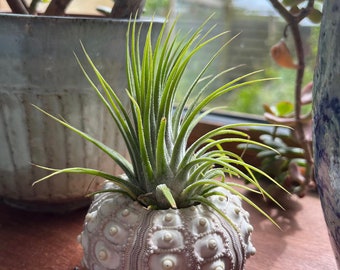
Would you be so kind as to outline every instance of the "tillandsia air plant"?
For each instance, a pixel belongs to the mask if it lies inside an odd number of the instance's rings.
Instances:
[[[260,194],[276,202],[274,198],[261,186],[255,177],[255,173],[267,177],[279,186],[272,178],[259,169],[245,162],[242,157],[220,146],[226,143],[243,143],[255,145],[274,151],[274,149],[261,143],[251,140],[247,134],[236,129],[250,124],[231,124],[219,127],[205,134],[188,146],[188,139],[195,126],[214,109],[204,110],[207,105],[221,96],[240,87],[268,79],[244,80],[262,71],[256,71],[237,78],[222,85],[213,91],[209,87],[214,80],[233,68],[210,77],[205,74],[210,65],[233,39],[223,45],[203,67],[182,98],[177,103],[176,98],[182,77],[192,58],[208,44],[224,36],[228,32],[212,35],[214,26],[203,32],[209,19],[196,30],[182,36],[175,29],[176,21],[167,28],[164,25],[155,43],[152,42],[152,24],[148,30],[145,43],[141,44],[140,31],[133,22],[127,32],[126,53],[126,72],[128,84],[126,91],[130,101],[130,107],[125,107],[115,92],[101,75],[84,48],[84,52],[100,84],[99,88],[79,60],[80,65],[89,82],[111,115],[123,137],[130,159],[126,159],[120,153],[71,125],[67,121],[49,114],[38,108],[56,121],[75,132],[99,148],[125,171],[121,176],[114,175],[95,169],[77,167],[61,169],[43,168],[53,172],[34,183],[38,183],[58,174],[67,173],[88,174],[106,179],[108,182],[103,190],[97,193],[86,217],[84,230],[79,239],[84,249],[84,265],[91,269],[183,269],[183,265],[188,265],[188,269],[230,269],[243,269],[245,258],[255,253],[249,237],[253,227],[249,224],[248,213],[240,206],[240,199],[247,202],[276,224],[274,220],[251,200],[242,193],[240,188]],[[234,177],[241,177],[252,183],[255,188],[230,180]],[[228,226],[229,232],[225,231]]]

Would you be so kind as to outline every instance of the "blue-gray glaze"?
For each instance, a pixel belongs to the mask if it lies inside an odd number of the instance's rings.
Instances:
[[[314,123],[313,133],[315,168],[315,177],[317,184],[325,219],[328,229],[331,242],[337,262],[338,268],[340,268],[340,45],[340,1],[336,0],[329,0],[324,2],[323,18],[320,31],[318,59],[314,76],[313,103]]]

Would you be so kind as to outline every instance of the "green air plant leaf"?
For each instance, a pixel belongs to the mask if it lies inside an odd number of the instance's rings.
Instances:
[[[220,211],[206,199],[220,193],[217,189],[225,189],[237,195],[274,222],[266,213],[248,198],[240,192],[240,188],[257,193],[276,202],[261,186],[254,175],[262,175],[283,189],[274,179],[259,169],[246,163],[241,156],[227,149],[226,145],[233,143],[241,143],[263,148],[277,154],[270,146],[251,140],[246,133],[237,129],[252,126],[266,126],[262,124],[231,124],[222,126],[206,133],[188,146],[189,136],[202,118],[217,108],[205,110],[207,106],[225,94],[241,87],[271,79],[251,79],[262,70],[251,72],[224,83],[216,89],[211,89],[213,80],[236,68],[234,67],[215,75],[207,76],[206,71],[227,45],[236,37],[232,37],[213,53],[212,58],[203,64],[202,70],[194,77],[191,85],[179,102],[175,103],[180,84],[192,58],[209,44],[225,36],[228,32],[213,35],[214,26],[205,31],[209,18],[196,30],[183,35],[175,31],[176,20],[168,29],[165,23],[156,40],[152,39],[153,31],[152,22],[148,29],[145,42],[141,44],[142,25],[138,28],[135,19],[130,23],[126,36],[126,69],[127,85],[126,94],[129,99],[129,106],[125,106],[116,93],[98,70],[85,49],[86,44],[81,46],[95,76],[91,76],[77,57],[80,67],[96,94],[108,111],[121,133],[129,155],[129,159],[124,158],[121,154],[63,120],[38,109],[96,146],[121,167],[125,176],[114,176],[98,170],[83,168],[49,169],[53,172],[34,183],[40,182],[60,173],[84,173],[104,178],[115,183],[116,187],[107,191],[124,193],[148,208],[165,209],[170,208],[182,208],[201,203]],[[230,181],[229,176],[243,178],[254,185],[255,189]],[[100,87],[96,86],[99,81]]]
[[[165,204],[169,204],[172,208],[176,209],[177,207],[176,202],[172,195],[171,191],[165,184],[161,184],[156,187],[156,196],[163,197],[164,197],[165,201]],[[161,198],[160,200],[162,200]]]

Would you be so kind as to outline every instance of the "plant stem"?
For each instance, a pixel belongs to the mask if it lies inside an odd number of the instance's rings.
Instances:
[[[7,0],[7,2],[13,13],[22,14],[29,14],[26,3],[22,0]]]
[[[29,13],[32,14],[36,14],[37,10],[36,12],[36,8],[40,0],[32,0],[32,1],[29,7]]]
[[[68,5],[72,0],[52,0],[48,7],[47,8],[45,12],[45,15],[56,16],[61,16],[65,15],[65,11]]]
[[[115,0],[114,6],[110,15],[110,17],[115,18],[125,18],[129,19],[131,17],[135,17],[136,14],[138,19],[143,11],[145,3],[145,0]]]
[[[299,26],[300,21],[306,17],[310,12],[314,4],[314,0],[309,0],[307,5],[305,8],[301,9],[300,13],[295,15],[291,13],[277,0],[269,0],[273,6],[285,20],[290,28],[293,38],[295,46],[296,55],[298,60],[298,67],[296,72],[295,89],[295,125],[295,132],[297,139],[304,151],[305,158],[307,162],[306,175],[306,186],[310,181],[312,176],[313,168],[313,156],[311,144],[306,138],[305,134],[304,127],[301,117],[301,92],[304,73],[305,67],[305,59],[302,40],[300,31]]]

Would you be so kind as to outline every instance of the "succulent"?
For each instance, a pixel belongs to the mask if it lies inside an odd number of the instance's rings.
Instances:
[[[306,166],[306,161],[304,158],[304,154],[303,149],[297,146],[288,145],[289,141],[287,137],[282,135],[281,138],[276,134],[274,128],[274,132],[268,132],[263,131],[263,134],[258,139],[265,144],[275,148],[277,152],[270,151],[267,149],[254,145],[250,146],[246,144],[239,144],[238,148],[245,150],[256,152],[256,160],[260,163],[259,168],[264,171],[273,178],[281,185],[292,194],[296,194],[300,197],[304,196],[306,192],[306,180],[303,172]],[[266,186],[266,190],[271,194],[276,194],[273,192],[278,192],[275,197],[277,200],[280,195],[289,195],[278,188],[276,184],[271,182],[265,177],[258,174],[255,174],[258,180],[264,180],[263,185]]]
[[[264,104],[263,106],[265,111],[264,116],[269,123],[276,124],[283,124],[287,127],[280,132],[276,127],[267,131],[261,130],[262,135],[258,139],[266,145],[276,149],[277,153],[256,145],[251,145],[242,143],[237,146],[241,149],[247,149],[256,153],[256,162],[260,163],[259,168],[273,178],[292,194],[296,194],[300,197],[304,197],[308,190],[312,188],[314,184],[309,180],[314,180],[312,169],[312,160],[308,159],[307,149],[312,149],[312,115],[308,108],[304,108],[308,112],[300,117],[297,122],[294,112],[294,104],[288,101],[280,101],[272,105]],[[313,84],[311,81],[301,89],[300,105],[302,109],[305,105],[309,106],[312,101],[312,92]],[[266,190],[272,195],[276,193],[276,198],[281,197],[285,198],[287,194],[277,187],[275,183],[266,181],[269,179],[257,174],[257,179],[264,180],[267,186]],[[297,132],[298,121],[304,133],[304,139],[302,140]],[[303,147],[307,144],[308,148]]]
[[[303,105],[309,105],[312,101],[313,82],[309,82],[303,87],[302,82],[304,81],[305,61],[305,56],[303,46],[303,38],[300,32],[300,24],[303,19],[307,18],[314,23],[320,23],[322,16],[322,1],[300,0],[269,0],[273,7],[285,21],[286,25],[283,31],[283,38],[271,48],[271,55],[274,60],[280,67],[297,69],[294,88],[294,102],[281,101],[274,105],[270,106],[265,104],[264,107],[265,111],[264,116],[269,123],[286,125],[295,129],[291,132],[291,138],[296,141],[297,145],[303,151],[304,167],[303,173],[296,162],[290,163],[288,170],[284,169],[288,174],[287,181],[288,186],[292,187],[293,191],[303,197],[309,188],[315,189],[315,184],[313,172],[314,168],[312,140],[312,115],[309,106],[303,107]],[[285,42],[290,32],[294,44],[296,59],[295,62]],[[305,114],[306,110],[310,112]]]
[[[233,38],[222,46],[203,67],[181,100],[176,101],[176,95],[179,90],[182,77],[192,57],[208,44],[225,35],[228,32],[212,35],[213,27],[204,32],[208,19],[195,31],[181,36],[175,29],[176,21],[168,28],[164,25],[156,41],[152,42],[152,23],[148,31],[145,43],[140,45],[140,30],[132,22],[127,33],[126,70],[128,85],[126,92],[130,100],[130,105],[127,109],[102,76],[84,49],[85,54],[101,86],[97,88],[96,83],[78,60],[85,75],[116,123],[124,139],[130,159],[125,159],[123,155],[73,126],[64,120],[43,112],[97,146],[119,165],[124,172],[121,176],[112,175],[96,169],[82,168],[50,169],[52,173],[36,182],[37,183],[60,173],[73,173],[88,174],[106,179],[108,182],[103,190],[97,193],[88,213],[80,241],[85,249],[84,265],[92,269],[183,269],[187,263],[190,269],[243,269],[244,258],[255,252],[248,238],[253,228],[249,225],[248,213],[240,207],[240,198],[250,204],[274,222],[266,213],[240,192],[240,188],[259,193],[275,201],[260,185],[254,176],[254,172],[269,177],[259,169],[244,162],[242,157],[220,146],[229,143],[244,143],[267,147],[259,142],[252,141],[247,134],[236,128],[247,124],[231,124],[219,127],[207,133],[188,146],[188,139],[195,126],[208,114],[216,108],[205,110],[206,106],[221,96],[233,90],[265,79],[248,79],[261,71],[256,71],[236,78],[211,92],[210,85],[214,80],[234,68],[225,71],[213,76],[206,76],[206,70]],[[241,177],[252,183],[255,188],[229,181],[230,177]],[[126,262],[126,256],[136,257],[143,253],[144,267],[135,262]],[[186,214],[178,214],[182,209]]]

